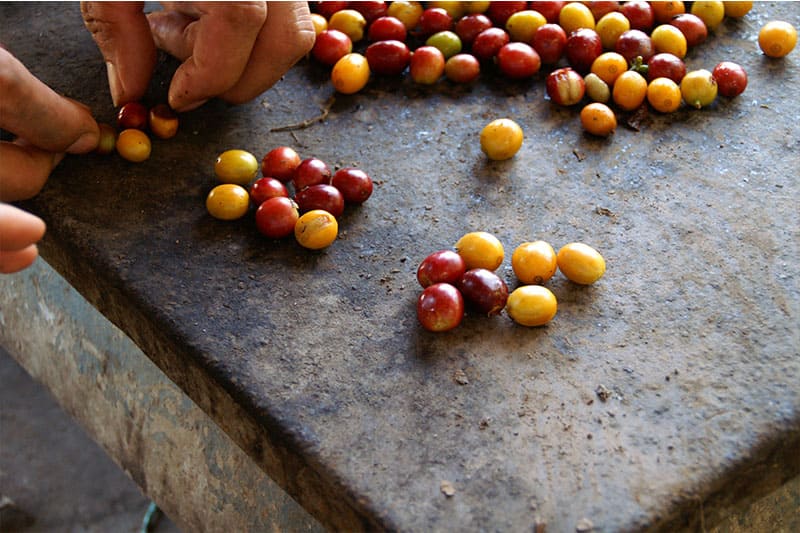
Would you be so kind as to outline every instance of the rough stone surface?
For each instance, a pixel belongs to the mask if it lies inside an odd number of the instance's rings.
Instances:
[[[156,142],[150,160],[137,166],[112,156],[70,157],[61,164],[42,193],[24,206],[46,219],[49,230],[41,252],[86,298],[124,331],[277,481],[325,525],[341,529],[454,530],[572,530],[585,518],[599,531],[672,529],[716,524],[734,507],[764,494],[800,472],[800,395],[797,173],[800,136],[797,52],[778,62],[759,53],[755,36],[766,21],[778,18],[800,25],[799,6],[793,3],[759,3],[742,21],[729,20],[686,58],[690,68],[712,68],[719,60],[734,59],[748,70],[747,92],[734,100],[720,99],[707,110],[627,117],[609,140],[583,135],[575,109],[557,108],[545,100],[542,80],[509,84],[490,78],[468,87],[417,88],[409,81],[377,80],[357,96],[337,96],[326,120],[295,132],[271,131],[316,116],[333,92],[325,70],[304,62],[255,102],[235,108],[216,101],[183,116],[177,138]],[[594,287],[577,287],[558,276],[548,284],[560,301],[558,315],[546,328],[517,327],[506,317],[467,317],[462,327],[447,334],[427,334],[415,323],[416,265],[430,251],[450,247],[465,231],[490,230],[507,246],[507,258],[498,272],[514,285],[509,252],[524,240],[585,241],[604,253],[609,271]],[[303,251],[294,241],[269,242],[257,234],[251,217],[231,224],[214,220],[205,212],[204,197],[213,185],[213,160],[227,148],[244,148],[259,156],[284,143],[336,166],[359,165],[377,181],[373,198],[342,216],[340,240],[322,252]],[[5,43],[46,82],[90,106],[100,121],[114,119],[100,56],[81,25],[76,5],[2,5]],[[477,144],[481,127],[501,115],[517,119],[526,133],[524,147],[511,161],[487,163]],[[162,102],[174,62],[162,60],[147,102]],[[595,400],[600,384],[611,392],[605,402]],[[459,369],[469,378],[465,386],[452,379]],[[444,479],[454,487],[450,497],[439,490]]]

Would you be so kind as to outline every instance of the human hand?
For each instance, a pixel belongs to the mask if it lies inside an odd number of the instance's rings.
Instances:
[[[0,201],[14,201],[30,198],[40,191],[53,169],[66,153],[86,153],[97,147],[99,136],[98,126],[87,108],[72,100],[59,95],[29,72],[26,67],[5,49],[0,48],[0,128],[17,136],[13,142],[5,141],[0,142]]]
[[[162,2],[163,10],[144,15],[142,2],[81,2],[81,9],[86,26],[92,34],[105,59],[113,103],[117,106],[142,98],[149,84],[156,60],[156,46],[182,61],[174,75],[169,88],[168,103],[175,111],[187,111],[198,107],[211,98],[218,97],[230,103],[242,103],[253,99],[276,83],[287,71],[313,47],[315,36],[307,2],[280,2]]]
[[[35,243],[39,241],[45,232],[45,223],[39,218],[15,207],[7,204],[0,203],[0,273],[5,274],[19,271],[31,265],[38,255],[38,249]]]
[[[0,128],[17,136],[15,141],[0,141],[0,201],[14,201],[30,198],[41,190],[53,169],[67,153],[83,153],[95,149],[99,138],[98,127],[87,108],[70,99],[60,96],[30,73],[17,59],[0,47]],[[0,203],[0,273],[16,272],[30,265],[38,255],[36,244],[45,232],[45,224],[41,219],[10,205]]]

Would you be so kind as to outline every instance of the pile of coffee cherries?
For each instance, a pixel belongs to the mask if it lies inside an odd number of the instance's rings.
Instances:
[[[548,242],[540,240],[522,243],[515,248],[511,260],[511,266],[520,285],[512,291],[496,271],[504,259],[504,249],[500,240],[489,232],[475,231],[463,235],[452,248],[433,252],[423,259],[417,268],[417,279],[423,290],[417,300],[417,318],[422,327],[428,331],[439,332],[452,330],[460,324],[467,308],[480,315],[493,316],[504,310],[513,321],[524,326],[542,326],[551,321],[557,313],[557,300],[553,292],[543,286],[559,270],[572,282],[583,285],[592,284],[602,277],[606,270],[605,260],[597,250],[587,244],[575,242],[564,245],[557,253]]]
[[[179,123],[177,115],[167,104],[158,104],[148,109],[142,102],[134,101],[121,106],[117,113],[117,127],[121,130],[117,134],[117,128],[105,123],[99,123],[100,132],[99,141],[95,152],[101,154],[109,154],[116,150],[119,155],[129,161],[137,163],[147,160],[152,152],[152,145],[148,132],[160,139],[168,139],[174,137],[178,130]]]
[[[280,146],[269,151],[260,163],[252,153],[239,149],[227,150],[217,157],[214,167],[216,178],[221,183],[211,190],[206,199],[206,208],[213,217],[222,220],[236,220],[245,216],[251,207],[255,208],[255,221],[258,231],[265,236],[274,239],[281,239],[293,234],[300,245],[310,249],[322,249],[332,244],[338,235],[338,219],[344,212],[346,205],[359,205],[366,201],[373,193],[373,182],[369,175],[356,167],[344,167],[332,172],[325,162],[315,157],[303,159],[289,146]],[[260,169],[262,176],[257,177]]]
[[[364,89],[373,74],[385,76],[409,76],[416,84],[434,84],[444,77],[455,83],[470,83],[488,70],[511,79],[530,79],[546,69],[546,93],[552,102],[566,106],[584,104],[580,119],[587,132],[604,137],[616,129],[616,111],[632,112],[646,105],[661,113],[670,113],[685,105],[696,108],[708,107],[720,95],[731,98],[744,92],[748,75],[740,65],[726,60],[709,70],[702,68],[688,71],[684,59],[689,49],[704,42],[726,17],[742,18],[751,9],[753,2],[683,1],[496,1],[486,2],[344,1],[323,0],[312,4],[317,38],[312,54],[316,61],[332,67],[331,78],[335,90],[348,95]],[[789,23],[773,21],[759,33],[759,44],[766,55],[779,58],[789,53],[797,41],[796,31]]]

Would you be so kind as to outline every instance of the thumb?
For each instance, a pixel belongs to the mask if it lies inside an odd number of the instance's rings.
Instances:
[[[144,2],[81,2],[81,10],[85,26],[91,33],[103,56],[106,64],[110,90],[113,102],[116,107],[142,98],[147,90],[157,59],[157,52],[147,19],[143,11]]]

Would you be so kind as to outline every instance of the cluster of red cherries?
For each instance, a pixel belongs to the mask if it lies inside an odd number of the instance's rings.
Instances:
[[[373,191],[373,181],[367,173],[357,167],[344,167],[332,172],[324,161],[315,157],[301,159],[295,150],[286,146],[279,146],[269,151],[261,161],[262,177],[256,180],[249,186],[249,195],[252,203],[258,207],[255,218],[258,231],[268,237],[277,239],[285,237],[293,231],[300,214],[316,210],[326,211],[337,219],[344,213],[345,205],[360,205],[370,197]]]

